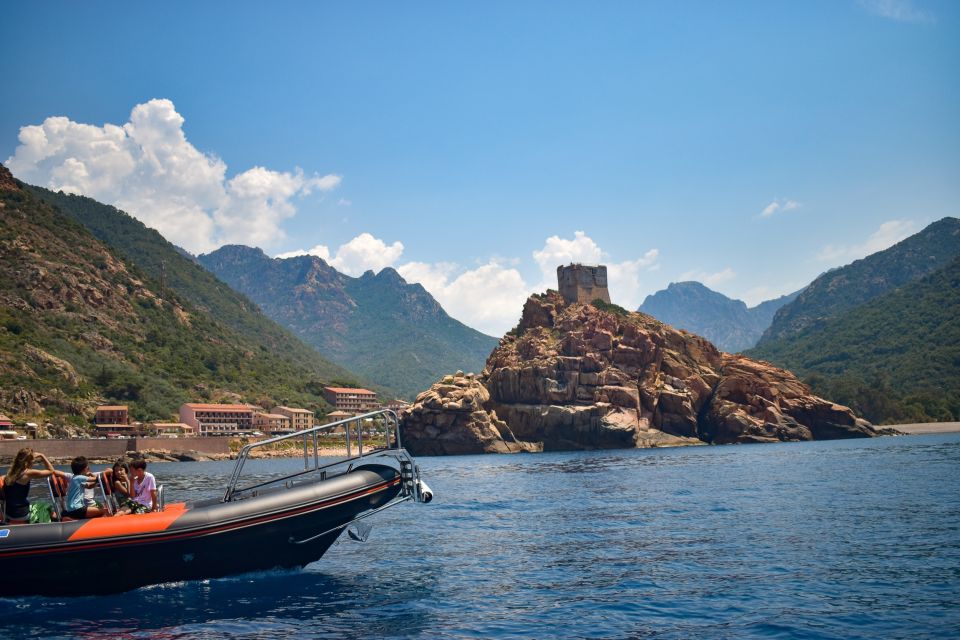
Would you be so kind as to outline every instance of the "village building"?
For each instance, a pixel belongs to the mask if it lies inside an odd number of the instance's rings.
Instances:
[[[276,406],[271,411],[272,414],[278,414],[286,417],[289,421],[289,432],[297,432],[311,428],[314,424],[314,413],[306,409],[284,406]]]
[[[378,402],[376,393],[362,388],[354,388],[324,387],[324,398],[338,410],[346,411],[354,413],[362,413],[378,409],[380,406]]]
[[[123,437],[128,438],[135,437],[142,434],[142,427],[141,423],[125,424],[96,424],[93,432],[99,436],[103,436],[115,438]]]
[[[244,404],[216,404],[186,403],[180,406],[179,418],[181,422],[192,427],[197,436],[213,436],[236,435],[253,432],[254,428],[253,422],[255,408]]]
[[[293,432],[290,417],[279,413],[261,413],[259,412],[254,415],[253,425],[258,431],[274,435],[278,435]]]
[[[97,407],[94,421],[97,426],[116,425],[129,425],[129,413],[127,405],[104,405]]]
[[[188,437],[194,435],[194,428],[190,425],[179,422],[157,422],[149,424],[149,431],[160,437]]]
[[[398,413],[405,408],[410,406],[409,402],[399,399],[395,399],[391,401],[384,404],[382,408],[392,410]]]

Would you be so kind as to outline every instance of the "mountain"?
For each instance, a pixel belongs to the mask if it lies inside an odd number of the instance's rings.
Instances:
[[[0,164],[0,381],[0,409],[23,416],[57,416],[84,425],[94,405],[104,402],[128,403],[136,419],[168,419],[185,400],[226,399],[270,405],[290,402],[320,411],[326,406],[319,394],[325,381],[351,379],[351,374],[332,364],[263,315],[251,303],[186,258],[160,236],[123,213],[89,199],[30,188],[16,180]],[[117,239],[117,246],[100,240],[78,221],[83,217],[105,237]],[[156,277],[162,261],[166,264],[163,281]]]
[[[213,273],[257,303],[266,314],[318,349],[325,356],[378,383],[391,387],[409,397],[428,387],[448,370],[481,371],[486,356],[498,341],[453,320],[421,285],[408,283],[393,269],[387,268],[375,275],[371,270],[356,278],[342,274],[318,257],[305,256],[283,259],[271,259],[258,249],[233,244],[199,257],[199,261]]]
[[[944,267],[918,280],[912,281],[857,307],[803,328],[782,338],[768,341],[747,353],[752,357],[761,358],[790,369],[805,379],[815,391],[849,405],[872,421],[880,423],[899,423],[960,420],[960,256]]]
[[[923,277],[946,266],[952,259],[960,254],[960,219],[947,217],[929,225],[920,232],[884,250],[840,268],[832,270],[818,277],[794,300],[777,311],[771,324],[759,341],[758,346],[792,335],[867,302],[896,288]]]
[[[480,376],[450,375],[417,397],[415,403],[403,412],[401,427],[404,444],[417,455],[673,446],[683,444],[768,442],[871,437],[879,433],[847,408],[815,395],[791,373],[746,357],[721,352],[704,338],[674,329],[644,313],[633,313],[597,299],[591,306],[569,301],[553,290],[527,299],[519,326],[501,340]]]
[[[646,297],[638,311],[651,315],[663,322],[705,337],[722,350],[733,353],[752,347],[769,326],[777,310],[797,297],[800,292],[789,294],[773,300],[766,301],[749,309],[744,302],[732,299],[697,282],[670,283],[667,288]]]

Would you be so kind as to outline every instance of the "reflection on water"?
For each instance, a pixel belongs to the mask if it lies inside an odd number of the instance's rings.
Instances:
[[[160,585],[110,597],[0,600],[0,635],[7,637],[133,637],[137,638],[278,637],[345,638],[414,637],[430,638],[549,637],[795,637],[860,638],[909,636],[960,637],[960,435],[940,435],[838,442],[420,459],[424,473],[437,495],[430,505],[406,504],[378,515],[369,543],[342,542],[305,570],[268,572],[208,581]],[[221,496],[232,462],[151,464],[173,501]],[[247,471],[262,478],[299,469],[303,460],[250,461]],[[79,579],[110,579],[84,567]]]

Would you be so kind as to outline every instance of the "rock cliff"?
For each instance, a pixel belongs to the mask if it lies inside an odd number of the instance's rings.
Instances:
[[[449,376],[419,396],[402,418],[404,444],[417,454],[434,454],[647,447],[683,444],[765,442],[877,436],[871,425],[846,408],[815,396],[791,373],[749,358],[720,352],[704,338],[670,327],[643,313],[630,313],[612,305],[567,304],[556,291],[528,298],[518,327],[504,338],[488,359],[481,377]]]

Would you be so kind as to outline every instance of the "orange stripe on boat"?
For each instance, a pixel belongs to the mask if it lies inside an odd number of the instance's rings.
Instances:
[[[68,541],[78,541],[98,538],[115,537],[165,531],[182,515],[186,512],[185,503],[175,503],[166,506],[164,512],[154,512],[143,514],[133,514],[110,517],[97,518],[88,520],[69,537]]]

